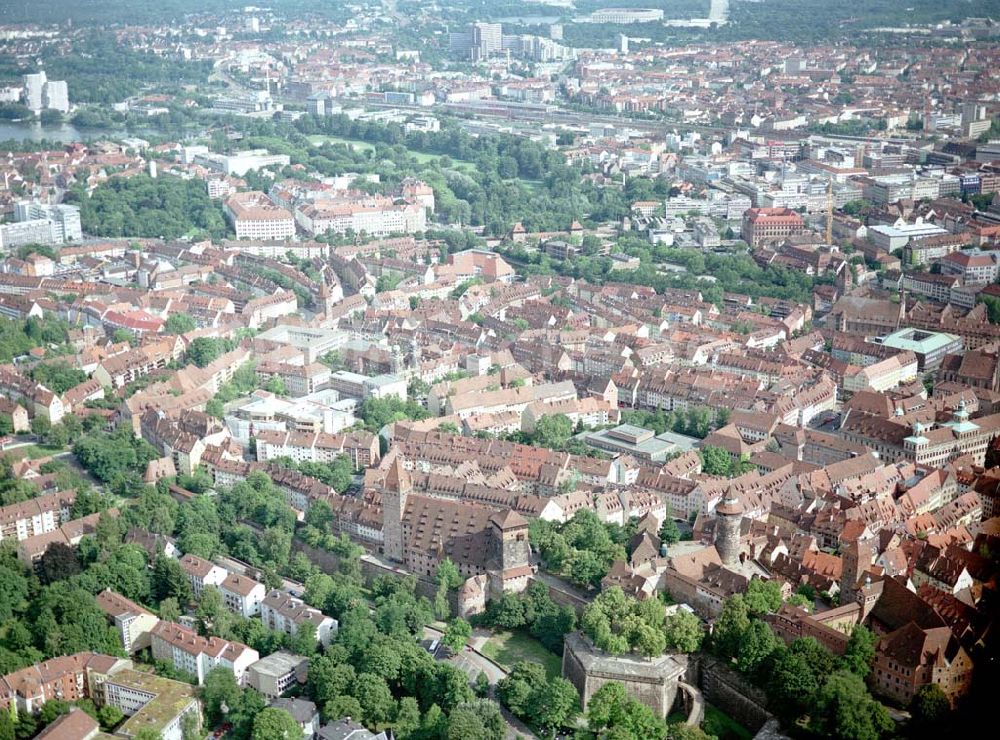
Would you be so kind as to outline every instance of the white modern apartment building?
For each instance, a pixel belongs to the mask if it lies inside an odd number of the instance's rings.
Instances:
[[[172,622],[161,621],[151,632],[152,654],[154,659],[167,661],[177,669],[195,676],[199,685],[203,685],[205,676],[214,668],[221,666],[230,670],[241,685],[245,685],[249,666],[260,659],[258,652],[241,643],[223,640],[217,637],[206,638],[187,628]]]
[[[48,221],[50,225],[50,239],[48,243],[59,244],[83,239],[79,207],[69,205],[50,205],[27,201],[21,201],[15,204],[14,216],[17,222],[42,221]]]
[[[225,607],[230,611],[245,618],[256,616],[260,611],[260,605],[266,594],[266,587],[248,576],[230,573],[219,586]]]
[[[395,204],[388,198],[366,196],[354,202],[321,202],[305,204],[295,210],[295,220],[304,232],[312,236],[328,233],[342,234],[351,231],[358,234],[363,233],[373,236],[384,236],[396,233],[413,233],[426,230],[426,207],[420,203]]]
[[[24,75],[22,79],[24,100],[25,105],[35,113],[45,109],[57,110],[64,113],[69,111],[68,87],[65,81],[48,80],[45,71]]]
[[[10,504],[0,508],[0,540],[9,539],[21,541],[31,537],[53,531],[70,520],[71,511],[75,498],[75,491],[63,491],[41,495],[29,500]]]
[[[267,628],[295,636],[302,625],[309,623],[313,625],[317,640],[325,646],[337,632],[338,624],[336,620],[307,605],[301,600],[283,591],[275,589],[268,593],[261,606],[261,618]]]
[[[246,192],[232,195],[225,202],[224,210],[233,224],[238,239],[269,240],[289,239],[295,235],[295,220],[289,211],[272,203],[265,194],[258,192]]]
[[[47,220],[31,220],[0,225],[0,249],[9,251],[27,244],[52,244],[52,224]]]
[[[192,554],[185,554],[178,560],[181,567],[189,578],[195,598],[200,598],[206,586],[220,586],[228,575],[228,571],[209,561]]]
[[[68,87],[66,81],[49,81],[44,85],[43,92],[43,104],[46,109],[54,110],[64,113],[68,113],[70,109],[68,91]]]

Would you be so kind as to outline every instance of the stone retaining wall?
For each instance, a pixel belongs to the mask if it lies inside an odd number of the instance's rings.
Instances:
[[[700,669],[699,685],[706,701],[710,703],[756,734],[773,716],[767,709],[767,698],[763,691],[749,683],[746,679],[714,657],[703,655],[699,661]]]

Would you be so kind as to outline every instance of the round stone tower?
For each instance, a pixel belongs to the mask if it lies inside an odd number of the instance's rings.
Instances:
[[[735,496],[723,500],[722,504],[716,507],[716,519],[714,543],[724,566],[734,566],[739,561],[741,523],[743,516],[743,507]]]

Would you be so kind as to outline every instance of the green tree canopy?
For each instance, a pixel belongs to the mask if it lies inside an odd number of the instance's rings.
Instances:
[[[188,314],[179,312],[170,314],[165,323],[165,331],[170,334],[183,334],[195,329],[196,325],[194,319]]]
[[[617,585],[601,593],[585,610],[581,620],[582,629],[598,648],[613,654],[636,652],[645,656],[655,656],[663,653],[667,645],[663,607],[657,600],[641,601],[625,595]]]
[[[590,730],[600,737],[621,738],[621,740],[645,740],[649,738],[660,738],[665,736],[665,725],[648,707],[627,695],[624,684],[612,681],[605,684],[595,692],[588,703],[586,714],[587,723]]]
[[[268,707],[262,710],[254,720],[251,740],[298,740],[302,735],[302,731],[294,717],[286,711],[282,709]]]

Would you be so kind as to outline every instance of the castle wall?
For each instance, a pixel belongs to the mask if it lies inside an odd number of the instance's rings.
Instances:
[[[706,700],[726,714],[755,733],[761,729],[773,716],[767,709],[766,694],[716,658],[702,654],[700,661],[700,678],[699,685]]]
[[[582,649],[600,653],[581,640],[577,641],[569,640],[565,644],[563,656],[563,676],[572,682],[580,694],[584,711],[593,695],[608,682],[617,682],[624,685],[627,695],[647,706],[660,718],[666,718],[677,698],[679,674],[666,672],[651,662],[648,667],[636,665],[634,661],[623,663],[621,671],[606,667],[602,669],[588,668],[577,652]]]

